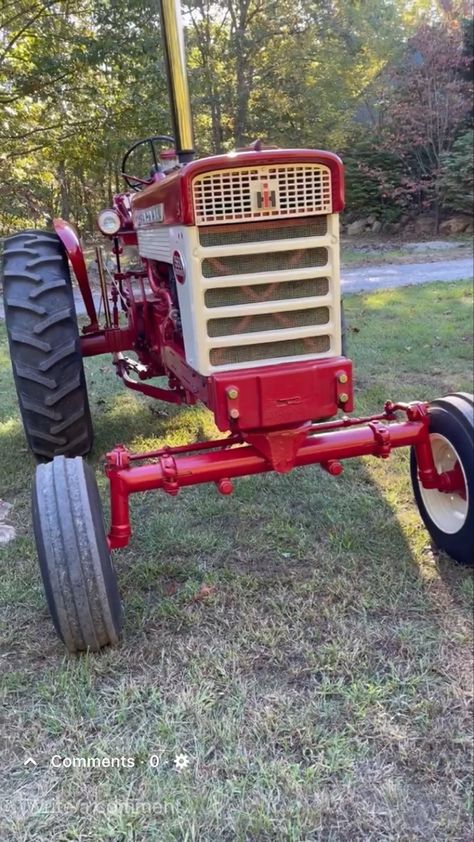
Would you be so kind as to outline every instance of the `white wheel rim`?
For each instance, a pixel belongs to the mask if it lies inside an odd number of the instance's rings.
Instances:
[[[467,518],[469,506],[469,492],[465,472],[460,458],[455,448],[443,435],[436,433],[431,433],[430,438],[435,465],[438,473],[454,470],[457,461],[461,469],[464,481],[465,491],[465,499],[458,493],[445,493],[435,489],[427,489],[419,482],[420,493],[427,512],[434,524],[443,532],[447,534],[456,534],[464,525]]]

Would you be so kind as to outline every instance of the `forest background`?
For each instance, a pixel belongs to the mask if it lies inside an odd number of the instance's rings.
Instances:
[[[257,137],[278,146],[327,148],[341,155],[346,165],[348,216],[345,221],[368,215],[378,230],[389,230],[421,215],[436,232],[444,215],[473,213],[472,5],[464,0],[217,0],[183,0],[188,66],[198,155],[206,155],[244,146]],[[94,230],[97,211],[111,203],[113,193],[123,189],[119,164],[126,147],[142,136],[171,132],[170,117],[157,1],[149,0],[1,0],[0,17],[0,236],[18,228],[44,226],[57,214],[74,221],[86,235]]]

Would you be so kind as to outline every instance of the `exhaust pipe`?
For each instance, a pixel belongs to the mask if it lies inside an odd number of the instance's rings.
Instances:
[[[182,25],[180,4],[179,0],[160,0],[160,10],[166,61],[169,92],[174,133],[178,158],[182,164],[192,160],[194,156],[192,119],[189,94],[185,59],[183,29]]]

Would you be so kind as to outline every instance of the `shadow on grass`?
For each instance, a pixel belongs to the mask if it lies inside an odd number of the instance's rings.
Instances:
[[[214,426],[208,412],[202,407],[182,407],[137,399],[126,393],[115,396],[94,418],[94,446],[92,458],[97,459],[100,455],[113,447],[117,443],[124,443],[132,452],[151,446],[158,447],[165,444],[173,444],[178,437],[181,442],[184,431],[189,431],[190,441],[199,438],[208,438],[213,435]]]
[[[389,486],[394,459],[381,482],[374,482],[368,461],[347,462],[342,479],[330,478],[317,466],[283,475],[270,474],[236,480],[236,491],[230,499],[220,497],[213,485],[183,490],[176,500],[159,491],[131,497],[133,537],[128,549],[116,555],[125,597],[134,605],[132,626],[140,628],[150,610],[150,601],[156,607],[168,589],[177,593],[185,580],[189,580],[188,591],[198,588],[200,583],[239,576],[278,581],[313,578],[319,588],[341,575],[356,576],[349,589],[368,610],[375,599],[378,611],[382,611],[384,600],[402,610],[407,576],[414,595],[420,560],[399,522],[396,509],[384,496],[383,485]],[[94,449],[88,460],[96,468],[106,511],[108,507],[108,485],[101,466],[104,453],[120,441],[135,451],[206,439],[218,434],[209,411],[202,407],[182,408],[150,401],[125,390],[117,392],[108,381],[100,388],[92,371],[89,390],[95,433]],[[18,505],[24,519],[35,462],[27,450],[20,421],[12,416],[0,426],[0,458],[3,492],[7,497],[24,496]],[[452,564],[441,558],[440,571],[454,590],[461,588],[465,574],[458,567],[453,575]],[[405,464],[405,490],[400,501],[413,509],[408,468]],[[172,596],[164,600],[164,615],[181,602]],[[404,485],[399,465],[397,481]]]
[[[205,580],[240,576],[252,587],[251,579],[314,577],[316,589],[342,574],[358,576],[351,589],[366,606],[379,595],[403,608],[397,594],[403,593],[408,570],[412,591],[417,578],[426,583],[427,536],[420,524],[412,497],[406,456],[396,454],[383,473],[364,462],[349,463],[341,480],[331,479],[317,467],[296,471],[287,476],[264,475],[237,481],[234,497],[220,498],[213,486],[183,490],[176,500],[154,491],[132,498],[132,519],[135,533],[129,548],[117,556],[124,590],[136,607],[133,623],[139,628],[150,610],[145,597],[148,591],[154,604],[164,595],[164,614],[184,601],[164,593],[187,579],[191,590]],[[351,339],[362,382],[368,381],[358,411],[362,413],[377,410],[387,396],[387,388],[395,388],[400,399],[414,396],[403,392],[400,376],[409,381],[409,373],[423,365],[424,356],[450,348],[456,336],[456,357],[446,359],[446,369],[465,371],[464,334],[469,325],[465,313],[469,290],[461,283],[455,288],[434,285],[408,290],[389,290],[374,294],[347,298],[346,305],[350,324],[359,331]],[[104,454],[119,442],[136,451],[192,442],[218,435],[210,413],[202,407],[182,407],[154,402],[125,389],[117,379],[107,357],[86,360],[89,398],[94,421],[95,441],[89,460],[97,470],[100,487],[107,507],[108,487],[100,465]],[[0,373],[0,494],[15,500],[26,530],[29,522],[27,499],[35,464],[27,450],[19,420],[11,374],[7,363]],[[440,559],[440,572],[456,590],[464,587],[464,571],[450,575],[451,565]],[[433,378],[440,382],[445,372],[424,370],[418,398],[431,392]],[[405,344],[400,348],[399,321],[405,323]],[[444,319],[448,297],[456,318]],[[414,300],[424,320],[412,319]],[[364,594],[358,586],[365,581],[370,592]],[[460,343],[457,324],[464,324]],[[417,352],[420,345],[426,349],[423,356]]]
[[[315,466],[282,475],[268,474],[237,480],[233,497],[220,497],[213,485],[183,489],[176,499],[155,491],[132,498],[132,542],[114,556],[125,609],[125,635],[120,647],[99,654],[66,659],[47,615],[31,533],[29,495],[34,466],[23,438],[9,371],[0,383],[0,495],[12,503],[18,538],[0,550],[1,632],[8,733],[13,757],[21,745],[41,756],[99,753],[122,750],[145,760],[134,770],[134,780],[106,775],[46,779],[67,800],[125,801],[134,796],[167,805],[159,838],[184,838],[190,833],[219,840],[224,825],[235,839],[311,838],[316,825],[325,838],[412,838],[415,816],[421,839],[466,838],[469,821],[464,805],[472,770],[466,758],[469,728],[464,675],[469,578],[457,568],[445,588],[411,497],[407,453],[396,452],[388,464],[377,459],[347,461],[342,478],[332,478]],[[157,404],[121,389],[103,360],[88,361],[89,393],[97,438],[91,458],[107,508],[108,487],[99,461],[119,440],[134,450],[188,442],[216,435],[207,410]],[[370,341],[366,343],[367,376],[373,380],[359,412],[375,411],[386,394],[385,370],[377,379],[371,354],[385,366],[385,358]],[[35,819],[34,839],[62,839],[64,827],[53,817]],[[5,791],[32,783],[13,763],[5,771]],[[182,750],[192,758],[193,774],[176,776],[169,763]],[[146,759],[158,744],[164,758],[162,770],[149,769]],[[121,830],[112,823],[96,839],[122,838]],[[88,816],[79,816],[77,835],[88,834]],[[453,571],[453,565],[440,558],[440,571]],[[400,381],[400,369],[393,363],[391,379]],[[370,328],[363,313],[359,322],[364,333]],[[268,816],[276,818],[269,833],[265,830]],[[405,351],[404,367],[409,368],[411,351]],[[181,825],[171,824],[179,812]]]

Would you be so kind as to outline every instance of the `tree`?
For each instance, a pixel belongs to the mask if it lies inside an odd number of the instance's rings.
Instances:
[[[443,206],[450,210],[461,211],[472,215],[474,206],[474,162],[473,158],[474,138],[474,131],[470,129],[459,137],[454,142],[450,153],[443,155],[439,183],[440,192]]]
[[[0,20],[0,233],[32,225],[43,226],[56,214],[66,215],[87,231],[93,231],[96,213],[121,188],[120,159],[126,147],[143,135],[171,132],[170,116],[157,0],[2,0]],[[358,103],[365,100],[371,85],[392,67],[422,13],[442,15],[435,0],[267,0],[183,0],[188,62],[198,155],[224,151],[246,144],[257,137],[282,146],[308,146],[350,151],[358,131],[353,118]],[[413,183],[418,144],[410,158],[408,147],[414,138],[406,136],[401,157],[397,145],[389,154],[382,144],[383,161],[394,158],[403,178]],[[449,25],[455,27],[459,6],[467,0],[443,0]],[[387,92],[395,100],[405,86],[398,80]],[[388,192],[397,189],[391,176],[385,183]],[[411,195],[403,182],[404,200]],[[362,202],[363,180],[357,187]],[[434,165],[428,160],[427,168],[431,175]],[[469,84],[469,75],[464,74],[463,82]]]
[[[383,148],[395,155],[403,165],[405,176],[392,194],[401,204],[415,197],[423,207],[434,207],[438,218],[441,195],[441,176],[443,159],[451,150],[461,127],[471,111],[471,85],[464,72],[469,62],[464,53],[461,27],[448,22],[442,22],[435,25],[423,24],[409,41],[408,50],[403,59],[386,74],[383,80],[384,94],[380,118],[380,142]]]

